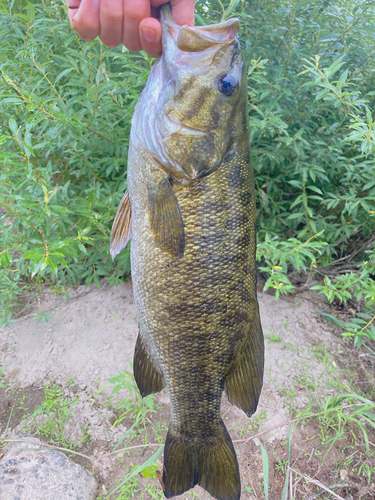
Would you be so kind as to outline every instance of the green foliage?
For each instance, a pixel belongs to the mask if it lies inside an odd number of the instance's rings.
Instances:
[[[315,285],[317,278],[324,279],[315,288],[324,293],[330,302],[336,299],[345,302],[350,299],[364,302],[364,311],[345,325],[346,335],[351,335],[358,346],[364,336],[374,340],[375,260],[374,234],[375,230],[375,121],[374,117],[375,93],[375,5],[357,0],[322,2],[272,0],[266,3],[257,1],[241,1],[235,13],[240,16],[242,23],[242,45],[248,66],[248,80],[252,153],[259,207],[258,218],[258,257],[261,271],[267,274],[265,289],[274,287],[276,294],[293,292],[295,288],[286,275],[293,269],[307,273]],[[349,263],[344,269],[339,265]]]
[[[375,342],[375,314],[368,308],[362,313],[358,313],[356,317],[352,318],[350,322],[345,323],[344,328],[343,336],[348,337],[352,337],[355,345],[358,347],[361,347],[363,340],[363,338],[367,338]]]
[[[365,302],[364,316],[352,321],[346,331],[359,344],[363,336],[374,338],[373,312],[375,281],[375,247],[371,245],[375,231],[375,113],[375,5],[357,0],[308,1],[304,0],[226,0],[197,0],[196,21],[202,25],[237,15],[241,18],[241,43],[248,69],[249,119],[258,208],[258,256],[261,271],[267,275],[266,288],[274,288],[277,296],[296,289],[286,274],[294,269],[313,278],[312,284],[330,300],[360,299]],[[131,117],[152,63],[144,53],[130,53],[123,47],[108,49],[98,40],[85,43],[70,29],[64,3],[29,2],[0,0],[0,32],[3,40],[0,67],[0,240],[0,325],[11,322],[26,297],[45,283],[60,287],[93,282],[98,286],[101,277],[115,285],[130,272],[129,248],[112,263],[108,249],[110,229],[116,209],[126,187],[126,166]],[[350,262],[349,271],[336,273],[337,263]]]
[[[288,293],[294,290],[294,287],[286,276],[289,264],[298,271],[316,268],[317,258],[322,252],[327,243],[323,241],[314,241],[315,238],[319,238],[323,231],[305,242],[301,242],[295,238],[291,238],[286,241],[280,241],[278,236],[272,236],[266,233],[264,241],[258,244],[257,249],[257,259],[262,263],[259,267],[259,271],[268,273],[269,277],[264,286],[264,291],[271,287],[276,290],[276,298],[281,293]]]
[[[64,426],[70,419],[72,415],[70,411],[78,402],[79,397],[72,401],[66,398],[63,398],[63,389],[56,384],[51,387],[44,387],[44,393],[45,399],[38,408],[34,410],[33,417],[37,432],[41,436],[45,436],[51,439],[55,444],[62,443],[66,444],[64,433]],[[42,423],[36,418],[41,415],[47,416],[46,418]]]
[[[370,453],[368,430],[369,428],[372,432],[375,428],[375,402],[356,394],[349,393],[345,394],[338,393],[337,395],[320,398],[318,394],[316,397],[310,396],[310,402],[307,408],[297,415],[297,421],[307,421],[311,418],[316,419],[319,423],[321,445],[328,447],[323,459],[324,460],[333,446],[336,442],[345,438],[350,429],[355,429],[355,435],[362,434],[367,453]],[[313,399],[316,399],[315,403],[316,407],[312,411]]]
[[[148,439],[147,422],[152,424],[147,416],[151,413],[155,413],[159,408],[154,402],[154,395],[150,395],[142,398],[140,394],[133,375],[129,372],[124,370],[116,376],[107,380],[112,384],[116,384],[112,391],[111,396],[115,395],[122,389],[126,396],[122,398],[116,403],[116,407],[119,411],[119,417],[114,424],[115,426],[129,416],[136,421],[135,422],[130,430],[136,432],[141,428],[144,433],[143,441],[146,443]],[[160,441],[161,437],[153,425],[154,432],[157,439]]]
[[[269,496],[268,494],[269,490],[269,460],[267,451],[259,439],[259,443],[261,447],[262,460],[263,466],[263,472],[264,492],[265,499],[268,500]]]
[[[124,500],[128,498],[134,498],[134,493],[138,491],[137,484],[138,482],[133,479],[139,474],[146,470],[154,463],[157,458],[162,452],[163,448],[161,447],[147,460],[141,465],[134,468],[132,472],[122,481],[119,484],[115,489],[110,492],[106,498],[109,498],[114,493],[120,489],[121,493],[119,499]],[[160,498],[160,494],[158,495],[156,491],[154,498]],[[128,496],[130,492],[131,496]]]
[[[0,233],[1,237],[0,268],[0,323],[9,322],[21,292],[28,288],[31,282],[70,285],[95,282],[99,286],[99,278],[105,277],[114,285],[130,270],[129,251],[124,252],[114,263],[109,257],[108,246],[111,223],[119,202],[126,187],[126,163],[131,117],[134,106],[147,77],[150,64],[145,55],[135,55],[121,49],[110,50],[97,40],[90,44],[82,42],[69,28],[65,7],[60,3],[40,3],[13,10],[3,2],[0,6],[0,31],[2,35],[2,54],[0,66],[0,144]]]
[[[0,366],[0,388],[4,388],[5,386],[1,381],[4,375],[3,376],[3,372],[4,366]]]
[[[345,323],[336,320],[336,325],[340,326],[344,330],[343,335],[346,337],[352,337],[355,345],[361,348],[363,338],[366,337],[375,342],[375,316],[374,312],[375,300],[375,280],[371,278],[374,272],[374,266],[372,262],[366,261],[360,267],[358,273],[351,272],[336,276],[333,281],[327,276],[324,277],[323,284],[312,286],[311,289],[319,290],[319,293],[324,294],[331,303],[336,299],[341,302],[345,302],[349,299],[354,299],[358,302],[362,300],[365,305],[363,312],[357,313],[356,317],[352,318],[349,322]],[[335,323],[330,316],[326,314],[329,320]]]
[[[347,393],[342,394],[336,386],[337,395],[333,396],[321,395],[314,377],[311,381],[309,404],[302,411],[295,413],[292,395],[292,410],[290,417],[294,416],[290,424],[287,445],[287,460],[278,460],[274,467],[285,476],[281,499],[285,500],[288,496],[288,491],[290,472],[302,476],[297,467],[291,468],[291,446],[292,432],[295,427],[304,426],[313,419],[319,428],[319,435],[321,446],[326,448],[324,455],[319,448],[311,450],[318,456],[322,455],[322,465],[335,443],[339,442],[348,443],[348,436],[354,437],[355,445],[362,435],[366,454],[362,457],[373,455],[370,445],[368,430],[373,431],[375,427],[375,403],[357,394]],[[351,473],[357,472],[358,477],[365,476],[369,485],[372,480],[375,469],[364,462],[356,471],[353,467]],[[267,499],[268,477],[269,458],[266,449],[261,445],[264,479],[264,492]],[[348,467],[354,454],[350,454],[348,462],[338,462],[338,466]],[[302,474],[307,483],[316,484],[313,478]],[[357,465],[362,463],[357,459]]]

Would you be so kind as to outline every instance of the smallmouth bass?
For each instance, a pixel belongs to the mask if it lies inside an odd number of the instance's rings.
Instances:
[[[256,295],[255,232],[255,193],[249,141],[246,72],[238,41],[239,20],[231,19],[219,24],[199,27],[181,27],[173,22],[169,7],[165,5],[161,12],[163,35],[163,56],[153,67],[133,115],[128,162],[128,189],[121,202],[113,225],[111,237],[111,254],[113,258],[125,247],[131,236],[131,263],[134,294],[139,320],[139,332],[134,355],[134,375],[142,397],[167,387],[172,407],[171,424],[165,441],[163,481],[166,499],[179,495],[198,484],[219,500],[239,500],[241,491],[238,463],[231,439],[220,416],[221,399],[224,390],[229,400],[250,416],[255,412],[262,387],[264,358],[264,344]]]

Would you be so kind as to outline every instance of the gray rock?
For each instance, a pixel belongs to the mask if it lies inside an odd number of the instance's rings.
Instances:
[[[94,476],[80,465],[76,464],[64,454],[59,451],[50,449],[38,439],[28,436],[19,437],[26,442],[16,442],[10,449],[0,462],[0,500],[96,500],[97,484]]]

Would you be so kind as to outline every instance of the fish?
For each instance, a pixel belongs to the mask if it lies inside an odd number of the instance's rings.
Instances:
[[[153,68],[133,114],[128,157],[127,190],[120,204],[112,227],[110,249],[112,259],[131,241],[131,272],[139,325],[133,361],[134,376],[142,398],[167,388],[171,403],[171,420],[165,443],[163,477],[165,498],[171,498],[199,485],[217,500],[239,500],[241,493],[239,467],[233,444],[220,414],[223,394],[250,417],[256,410],[262,387],[264,364],[264,343],[256,291],[256,212],[253,169],[251,163],[247,103],[247,73],[238,38],[239,22],[236,17],[214,25],[191,27],[177,25],[172,18],[170,8],[167,4],[161,11],[163,54]]]

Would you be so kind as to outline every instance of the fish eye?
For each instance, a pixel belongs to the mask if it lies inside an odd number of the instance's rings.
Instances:
[[[234,74],[228,73],[219,77],[218,84],[218,88],[220,92],[224,95],[229,96],[227,95],[232,95],[236,88],[238,84],[238,80],[236,76]]]

